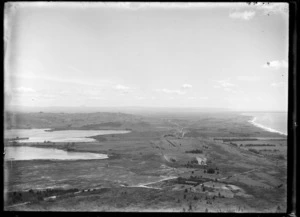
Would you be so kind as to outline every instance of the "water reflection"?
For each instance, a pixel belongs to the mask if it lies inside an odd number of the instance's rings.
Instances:
[[[42,148],[30,147],[23,146],[19,147],[6,147],[5,150],[5,160],[78,160],[99,159],[105,159],[109,157],[105,154],[100,154],[84,152],[69,152],[62,150],[56,149]]]

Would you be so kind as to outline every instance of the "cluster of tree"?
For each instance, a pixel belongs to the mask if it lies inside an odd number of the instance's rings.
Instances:
[[[202,150],[198,149],[193,149],[195,150],[185,151],[185,153],[190,153],[201,154],[204,152]]]
[[[194,160],[188,161],[187,164],[183,165],[187,168],[202,168],[203,166],[204,165],[199,165],[197,160],[195,158]]]
[[[108,139],[104,137],[100,135],[98,136],[91,137],[93,138],[100,142],[108,141],[106,140]]]
[[[65,149],[66,147],[68,151],[70,151],[74,149],[75,142],[74,144],[74,142],[70,143],[72,142],[69,143],[69,142],[65,145]]]
[[[10,138],[5,140],[10,141],[22,140],[29,139],[29,137],[25,137],[21,138],[23,137],[19,138],[18,136],[15,138]]]
[[[174,163],[175,161],[176,163],[176,160],[172,158],[170,158],[170,161]]]
[[[214,174],[215,173],[219,174],[219,169],[216,167],[215,169],[211,168],[210,168],[206,170],[204,170],[204,173]]]
[[[12,198],[11,199],[12,203],[16,203],[24,201],[23,200],[23,196],[21,192],[17,193],[18,192],[13,192]]]
[[[270,150],[272,149],[261,149],[260,151],[273,152],[278,152],[280,150],[274,149]]]
[[[216,173],[215,172],[215,169],[211,168],[210,167],[207,171],[207,173],[212,174]]]
[[[244,138],[231,138],[227,139],[220,139],[224,142],[239,141],[256,141],[259,139],[255,138],[248,138],[242,139]]]
[[[230,145],[234,145],[234,146],[238,147],[238,144],[230,142]]]
[[[258,150],[254,149],[249,149],[247,150],[256,154],[259,154],[260,152]]]
[[[13,199],[16,195],[20,195],[22,196],[17,196],[13,203],[19,202],[15,200],[18,199],[23,199],[20,201],[41,201],[44,199],[42,198],[49,197],[55,195],[60,195],[73,192],[79,191],[79,189],[75,188],[73,189],[63,190],[63,191],[60,189],[47,189],[43,191],[42,191],[39,190],[35,191],[31,189],[27,192],[13,194]]]
[[[182,184],[194,185],[195,186],[202,182],[204,180],[200,179],[195,179],[197,178],[193,179],[191,179],[179,177],[177,179],[177,183]],[[187,188],[185,191],[187,192]]]
[[[164,135],[164,137],[168,137],[168,136],[172,137],[176,137],[172,134],[168,134]]]
[[[192,176],[191,174],[190,179],[193,180],[201,180],[202,176]]]
[[[279,155],[278,154],[277,159],[281,160],[285,160],[285,159],[284,155]]]
[[[244,146],[248,147],[252,147],[259,146],[257,147],[266,146],[277,146],[274,144],[244,144]]]

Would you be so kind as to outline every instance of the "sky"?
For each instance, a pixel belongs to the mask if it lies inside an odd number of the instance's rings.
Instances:
[[[5,105],[7,109],[22,106],[40,107],[63,106],[70,107],[83,106],[90,107],[131,106],[154,107],[208,107],[259,111],[270,110],[287,111],[288,63],[288,4],[284,3],[255,4],[233,3],[84,3],[53,3],[49,2],[17,3],[6,3],[4,23],[5,57],[5,72],[4,77]]]

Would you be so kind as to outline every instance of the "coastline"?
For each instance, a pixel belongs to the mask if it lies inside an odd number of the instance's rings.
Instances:
[[[287,136],[287,133],[284,133],[282,132],[269,127],[267,127],[263,125],[256,122],[255,122],[257,118],[254,116],[252,116],[254,117],[250,120],[247,121],[255,126],[265,130],[269,132],[277,133],[281,135]]]

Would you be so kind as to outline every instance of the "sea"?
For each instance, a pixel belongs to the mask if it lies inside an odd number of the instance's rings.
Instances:
[[[254,112],[250,113],[243,113],[243,115],[251,116],[251,119],[248,121],[254,125],[263,129],[270,132],[274,132],[282,135],[286,135],[287,137],[287,122],[288,118],[287,116],[287,112]]]

